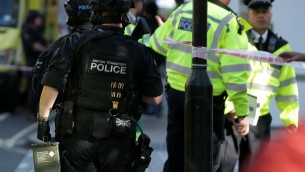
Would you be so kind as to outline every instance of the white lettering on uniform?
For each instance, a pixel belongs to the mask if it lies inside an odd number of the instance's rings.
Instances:
[[[112,69],[112,67],[111,65],[110,67],[111,69],[107,69],[108,65],[106,63],[105,68],[105,72],[106,72],[110,73]],[[101,69],[100,71],[102,71]]]
[[[123,74],[126,74],[126,67],[121,67],[121,72],[119,73]]]
[[[192,24],[188,23],[180,22],[180,27],[181,27],[185,30],[192,30]]]
[[[97,64],[95,63],[91,63],[90,71],[91,69],[92,71],[92,69],[97,67]]]
[[[90,5],[82,5],[78,6],[78,9],[81,10],[90,10]]]
[[[114,66],[113,69],[114,73],[120,73],[120,67],[118,66]]]
[[[126,74],[126,67],[124,67],[119,65],[109,64],[99,64],[92,62],[90,66],[90,70],[96,70],[100,72],[112,73],[119,74]]]
[[[178,29],[184,30],[187,31],[192,31],[192,20],[188,18],[181,18],[179,24]]]
[[[184,29],[182,30],[188,30],[188,31],[192,30],[192,25],[193,24],[189,23],[180,22],[180,27]]]
[[[104,69],[104,65],[102,64],[98,64],[97,67],[98,71],[103,71]]]

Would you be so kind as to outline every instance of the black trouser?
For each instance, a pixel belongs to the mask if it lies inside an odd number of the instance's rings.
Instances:
[[[184,92],[178,91],[173,89],[169,87],[166,92],[167,96],[168,110],[167,133],[166,142],[167,146],[168,158],[165,163],[163,172],[183,172],[184,170]]]
[[[224,105],[226,94],[225,92],[224,94],[223,94],[219,96],[213,96],[213,172],[219,172],[221,160],[222,146],[223,143],[225,138],[224,133],[224,125],[225,121],[224,110]]]
[[[97,140],[87,135],[82,135],[74,134],[68,137],[63,137],[62,144],[64,148],[61,159],[62,167],[62,171],[67,172],[130,172],[129,166],[133,158],[132,155],[132,148],[133,150],[135,140],[130,138],[114,137],[114,136],[104,139]]]
[[[184,92],[179,91],[172,88],[168,87],[166,91],[167,95],[168,111],[168,115],[167,134],[166,141],[168,154],[168,158],[165,163],[163,171],[166,172],[184,172]],[[214,162],[213,169],[217,169],[219,165],[219,157],[218,153],[220,148],[220,145],[223,139],[223,133],[224,117],[223,106],[218,104],[218,106],[214,106],[213,111],[214,136],[217,135],[218,138],[214,137],[213,140],[213,145],[218,145],[214,147],[214,153],[213,151],[214,158]],[[224,101],[223,96],[222,95],[222,99],[218,97],[214,97],[214,99],[221,100],[223,105]]]
[[[265,141],[270,141],[270,127],[272,119],[270,112],[269,114],[259,117],[258,121],[257,126],[250,126],[249,134],[245,136],[244,140],[240,135],[235,129],[232,123],[226,119],[225,124],[225,141],[222,147],[222,153],[221,168],[221,172],[233,172],[237,160],[239,160],[239,168],[244,164],[245,160],[251,160],[253,156],[259,149],[261,144]]]

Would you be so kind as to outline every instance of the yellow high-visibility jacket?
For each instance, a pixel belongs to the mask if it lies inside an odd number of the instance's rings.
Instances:
[[[125,35],[129,35],[129,37],[132,33],[135,27],[135,24],[131,23],[132,24],[129,24],[125,27],[124,32]]]
[[[135,28],[135,24],[131,23],[132,24],[129,24],[126,26],[124,30],[124,34],[127,35],[131,36],[132,33]],[[149,42],[150,34],[147,34],[143,35],[141,39],[137,41],[144,44],[148,47],[150,47]]]
[[[166,57],[166,69],[168,82],[172,88],[181,91],[185,91],[185,84],[191,71],[192,57],[192,47],[184,44],[176,45],[160,42],[166,38],[182,41],[192,41],[192,2],[189,2],[182,5],[174,11],[165,23],[158,28],[150,38],[150,46],[158,53]],[[247,80],[250,74],[250,68],[249,61],[239,58],[227,55],[216,54],[210,52],[208,55],[208,73],[213,85],[213,95],[218,96],[226,91],[228,95],[229,100],[233,102],[236,112],[238,116],[243,116],[247,115],[249,110],[248,106],[247,91]],[[207,48],[236,49],[247,49],[248,43],[248,39],[246,34],[243,30],[237,16],[230,11],[223,8],[213,3],[208,2],[208,10],[207,43]]]
[[[292,124],[298,126],[299,103],[298,98],[298,89],[296,79],[294,67],[284,66],[271,65],[267,63],[257,62],[252,61],[251,64],[252,72],[249,78],[248,83],[248,92],[253,95],[257,97],[260,104],[260,116],[267,115],[270,111],[270,102],[273,97],[275,98],[277,106],[280,111],[280,118],[283,122],[286,127]],[[291,51],[291,48],[287,42],[281,38],[277,36],[269,29],[268,34],[269,40],[273,39],[273,41],[268,41],[273,43],[269,43],[267,51],[276,55],[283,53],[281,52]],[[249,31],[248,34],[252,34]],[[252,38],[249,36],[249,40]]]

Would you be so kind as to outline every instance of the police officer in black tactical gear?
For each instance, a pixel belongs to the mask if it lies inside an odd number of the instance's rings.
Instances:
[[[92,22],[96,26],[94,30],[90,30],[81,35],[73,34],[54,55],[42,82],[44,86],[40,100],[38,121],[41,128],[48,128],[48,118],[50,111],[59,92],[65,92],[65,101],[59,116],[59,123],[56,127],[62,136],[62,144],[66,149],[61,158],[63,171],[100,172],[131,172],[136,170],[131,167],[137,157],[134,156],[135,145],[135,125],[141,114],[140,101],[156,104],[161,103],[163,89],[159,71],[152,57],[152,51],[129,36],[124,36],[123,26],[128,20],[126,14],[132,5],[132,0],[92,0],[91,7],[93,14],[91,18]],[[37,131],[43,133],[39,139],[48,138],[50,135],[48,129],[43,129]]]
[[[91,13],[90,6],[90,0],[67,0],[64,4],[64,8],[67,14],[67,18],[66,22],[69,27],[71,28],[71,32],[68,34],[61,37],[50,45],[47,50],[46,50],[40,54],[35,65],[33,72],[32,82],[33,90],[36,95],[40,95],[42,90],[43,85],[41,85],[41,81],[44,74],[46,70],[50,60],[57,48],[59,48],[61,43],[73,33],[81,34],[87,30],[93,28],[92,24],[90,22]]]
[[[71,33],[63,36],[50,45],[50,47],[39,55],[35,66],[33,70],[32,83],[32,88],[34,92],[37,96],[40,96],[43,86],[41,83],[44,73],[45,73],[49,63],[53,63],[52,62],[51,58],[55,52],[61,45],[65,39],[69,38],[73,34],[83,34],[86,30],[94,28],[90,21],[91,14],[90,5],[90,0],[68,0],[64,3],[64,7],[67,14],[67,18],[66,22],[69,27],[71,27]],[[44,134],[44,127],[41,127],[43,132],[38,132],[38,138],[42,140],[48,141],[50,140],[50,136],[43,138]],[[56,101],[58,103],[62,103],[63,96],[62,93]],[[60,137],[56,129],[55,134],[55,140],[59,141]]]

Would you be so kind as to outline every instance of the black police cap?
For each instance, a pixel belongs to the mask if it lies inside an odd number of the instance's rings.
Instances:
[[[249,6],[247,7],[253,9],[260,8],[268,8],[272,6],[272,2],[275,0],[244,0],[244,4],[247,6]]]

